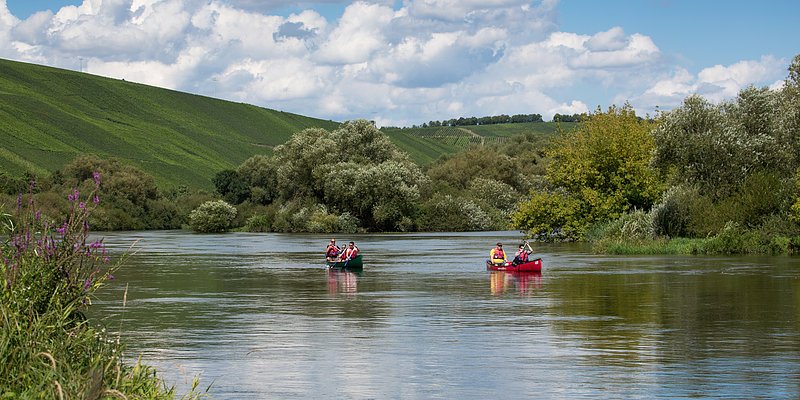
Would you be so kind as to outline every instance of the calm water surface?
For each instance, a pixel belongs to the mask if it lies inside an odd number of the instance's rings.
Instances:
[[[363,274],[329,272],[320,260],[329,236],[276,234],[197,235],[178,231],[105,233],[106,243],[119,255],[135,241],[137,252],[125,262],[114,284],[102,293],[94,312],[127,343],[127,356],[157,367],[169,383],[184,391],[192,377],[199,374],[203,386],[213,383],[211,394],[224,399],[301,398],[369,399],[608,398],[700,397],[719,398],[800,398],[800,257],[598,257],[575,245],[535,246],[545,265],[541,276],[486,272],[483,262],[494,242],[501,240],[511,249],[520,236],[513,232],[351,235],[337,241],[355,240],[365,256]],[[127,306],[121,306],[127,284]]]

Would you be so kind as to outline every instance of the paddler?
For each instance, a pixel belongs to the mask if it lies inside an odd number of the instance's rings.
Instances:
[[[490,260],[492,264],[497,265],[505,265],[507,262],[507,258],[505,252],[504,252],[502,243],[498,242],[495,247],[490,252]]]
[[[513,265],[517,265],[522,264],[528,261],[529,255],[533,253],[533,251],[527,241],[523,244],[520,244],[518,250],[515,254],[515,256],[512,262]]]
[[[329,261],[335,262],[340,252],[340,248],[336,245],[336,242],[335,238],[332,238],[326,249],[326,260]]]
[[[354,259],[357,255],[359,251],[358,247],[356,246],[355,245],[353,241],[350,241],[347,247],[344,251],[342,255],[342,261],[348,261]]]

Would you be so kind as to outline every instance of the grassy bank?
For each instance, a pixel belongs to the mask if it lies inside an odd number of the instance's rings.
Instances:
[[[141,364],[130,365],[123,361],[124,348],[119,339],[86,318],[86,313],[97,290],[113,279],[113,273],[121,261],[111,262],[102,241],[89,241],[88,218],[93,208],[100,200],[94,192],[82,195],[76,191],[68,196],[73,209],[66,220],[55,223],[42,217],[31,195],[19,195],[14,213],[0,216],[4,238],[2,245],[2,262],[0,266],[0,367],[0,397],[4,399],[74,399],[108,399],[172,399],[176,397],[174,389],[167,387],[152,368]],[[201,396],[195,386],[184,398],[197,398]]]
[[[717,235],[706,238],[658,238],[646,240],[623,240],[617,238],[597,241],[591,245],[594,252],[605,254],[628,255],[696,255],[745,254],[786,255],[800,254],[800,237],[770,236],[764,236],[754,232],[740,233],[732,235],[723,232]]]

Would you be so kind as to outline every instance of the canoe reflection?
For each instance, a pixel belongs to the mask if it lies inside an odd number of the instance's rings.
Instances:
[[[527,294],[541,287],[541,272],[518,272],[496,271],[490,271],[490,290],[493,295],[498,295],[516,287],[517,291],[522,295]]]
[[[336,296],[339,294],[345,294],[351,296],[357,294],[357,284],[358,277],[357,273],[350,271],[338,269],[329,269],[327,273],[327,282],[329,295]]]

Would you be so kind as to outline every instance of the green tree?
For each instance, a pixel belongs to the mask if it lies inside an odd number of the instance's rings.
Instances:
[[[529,200],[520,204],[517,212],[512,215],[512,223],[519,228],[528,230],[530,235],[545,240],[563,239],[570,240],[580,240],[592,223],[615,219],[631,208],[648,209],[658,199],[662,189],[654,170],[650,166],[650,159],[654,146],[653,139],[650,133],[651,123],[638,118],[630,105],[620,108],[612,106],[604,113],[599,110],[572,132],[563,132],[554,142],[548,153],[552,160],[547,169],[546,179],[551,191],[534,192]]]
[[[202,204],[196,209],[191,212],[189,216],[189,223],[192,229],[197,232],[206,233],[223,232],[229,229],[237,213],[236,208],[222,200],[208,201]]]
[[[256,155],[244,161],[237,169],[238,176],[250,187],[250,197],[252,202],[258,204],[269,204],[278,196],[277,183],[277,167],[271,158],[263,155]]]
[[[212,182],[214,185],[217,192],[228,202],[234,204],[240,204],[250,196],[250,189],[247,183],[239,174],[236,170],[224,170],[219,172],[212,178]]]
[[[359,220],[367,228],[379,230],[401,230],[410,228],[416,202],[420,195],[420,188],[426,181],[420,169],[369,121],[359,120],[346,122],[338,129],[331,132],[321,129],[308,129],[295,134],[284,144],[275,148],[275,160],[278,192],[283,201],[304,199],[330,207],[333,213],[348,213]]]
[[[781,139],[781,134],[775,128],[775,93],[768,89],[751,87],[742,90],[736,100],[715,106],[699,96],[691,96],[685,100],[683,106],[663,114],[661,123],[653,132],[655,147],[653,163],[673,184],[697,185],[701,192],[710,195],[715,199],[721,199],[735,193],[751,174],[759,172],[777,172],[782,175],[791,174],[793,155],[790,142]]]

